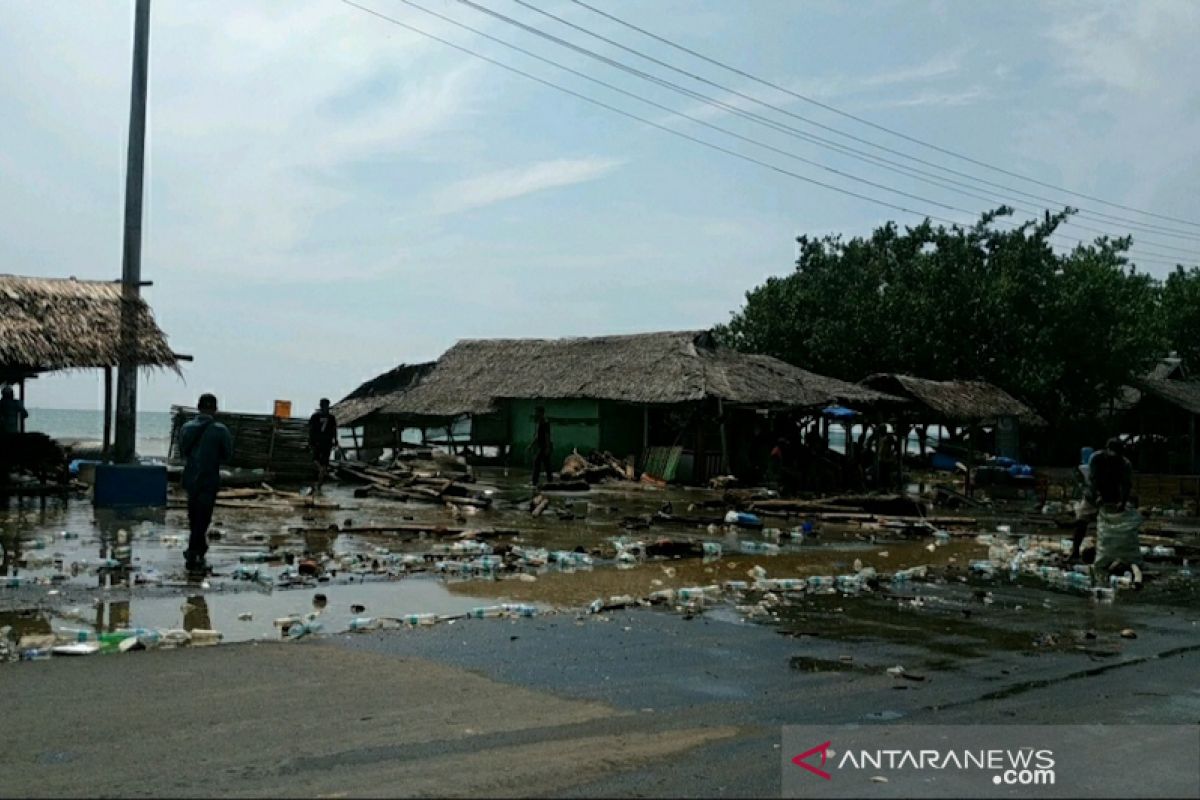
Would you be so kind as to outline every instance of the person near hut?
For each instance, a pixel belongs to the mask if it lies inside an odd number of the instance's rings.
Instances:
[[[1080,558],[1082,542],[1091,523],[1097,521],[1100,510],[1104,509],[1120,513],[1126,510],[1132,490],[1133,465],[1123,454],[1123,444],[1119,438],[1113,437],[1107,441],[1105,449],[1093,453],[1088,462],[1086,481],[1083,499],[1076,505],[1076,524],[1073,536],[1070,559]]]
[[[182,483],[186,492],[190,535],[188,548],[184,553],[188,571],[203,571],[208,547],[207,536],[220,484],[220,465],[232,458],[233,448],[232,437],[227,427],[215,419],[217,400],[213,394],[206,393],[199,396],[197,416],[183,425],[179,435],[179,452],[185,460]]]
[[[331,454],[336,444],[337,438],[337,420],[330,410],[330,401],[326,398],[322,398],[319,403],[319,409],[310,417],[308,437],[309,445],[317,471],[317,478],[315,491],[319,491],[326,477]]]
[[[0,433],[11,434],[20,433],[22,423],[29,415],[22,402],[15,397],[11,386],[6,385],[0,393]]]
[[[542,405],[535,408],[535,435],[527,450],[534,453],[532,468],[531,483],[535,488],[540,483],[539,479],[543,470],[548,481],[552,478],[552,457],[553,445],[551,437],[551,426],[545,415],[545,409]]]

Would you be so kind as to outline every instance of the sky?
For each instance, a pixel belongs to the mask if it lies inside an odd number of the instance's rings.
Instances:
[[[890,219],[912,224],[920,218],[706,148],[506,71],[335,0],[154,0],[152,9],[143,263],[144,293],[175,351],[193,356],[180,377],[164,372],[143,379],[138,399],[142,410],[166,410],[211,390],[228,410],[269,413],[274,399],[288,399],[299,413],[397,364],[433,359],[461,338],[576,336],[703,328],[728,320],[750,288],[793,267],[796,235],[863,234]],[[1200,47],[1200,2],[1002,1],[589,0],[618,17],[790,90],[914,137],[1039,180],[1140,209],[1200,222]],[[0,273],[107,280],[120,277],[133,0],[82,3],[4,0],[0,44]],[[413,2],[692,117],[685,120],[436,20],[399,0],[358,0],[365,6],[662,125],[815,180],[962,223],[993,204],[890,173],[651,84],[450,0]],[[493,10],[747,110],[826,137],[788,113],[1057,201],[1184,231],[1198,229],[1136,215],[1019,181],[893,137],[667,47],[565,0],[530,0],[531,4],[717,83],[722,89],[675,74],[507,0],[478,0]],[[27,388],[30,407],[99,408],[101,377],[91,372],[41,377]],[[922,196],[921,202],[846,179],[822,165]],[[1200,240],[1145,234],[1164,245],[1200,251]],[[774,152],[702,126],[712,124],[775,147]],[[749,94],[782,110],[766,109],[725,90]],[[1161,276],[1170,265],[1146,261],[1140,268]]]

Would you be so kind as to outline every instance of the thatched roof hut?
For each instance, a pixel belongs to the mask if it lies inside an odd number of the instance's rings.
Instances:
[[[165,334],[156,324],[149,306],[141,299],[135,300],[132,352],[125,352],[121,326],[122,296],[120,283],[0,275],[0,376],[23,377],[46,371],[83,369],[117,366],[123,356],[130,356],[138,365],[169,368],[178,371],[179,358],[168,345]]]
[[[402,394],[415,385],[433,369],[435,361],[416,364],[402,364],[362,384],[335,404],[332,410],[340,426],[353,426],[388,403],[398,400]]]
[[[449,418],[469,414],[486,414],[497,410],[498,399],[558,399],[581,398],[653,405],[667,405],[717,399],[732,405],[771,407],[817,407],[833,402],[863,405],[897,400],[874,390],[812,373],[768,356],[746,354],[718,345],[708,331],[686,331],[580,338],[463,340],[446,352],[427,376],[381,409],[385,413],[418,418]]]
[[[992,424],[1004,417],[1016,418],[1023,425],[1040,426],[1046,423],[1033,410],[995,385],[981,381],[935,381],[906,375],[879,373],[870,376],[860,382],[862,386],[908,399],[916,405],[915,414],[926,417],[924,421],[937,421],[955,425]]]
[[[1200,381],[1178,379],[1158,378],[1151,375],[1138,379],[1135,383],[1137,388],[1143,395],[1148,394],[1191,414],[1200,414]]]

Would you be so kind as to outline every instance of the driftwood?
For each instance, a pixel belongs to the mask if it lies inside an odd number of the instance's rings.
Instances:
[[[461,527],[449,527],[434,523],[411,523],[389,526],[331,526],[327,528],[298,526],[289,528],[289,532],[295,534],[332,534],[336,533],[355,534],[411,534],[415,535],[423,533],[439,537],[462,536],[466,538],[487,539],[516,537],[520,535],[519,531],[508,529],[491,529],[473,530]]]
[[[850,495],[823,498],[819,501],[785,500],[780,499],[756,500],[750,504],[750,510],[756,512],[783,512],[801,514],[819,512],[835,513],[842,512],[858,512],[891,516],[906,516],[923,517],[925,513],[924,505],[904,495]]]

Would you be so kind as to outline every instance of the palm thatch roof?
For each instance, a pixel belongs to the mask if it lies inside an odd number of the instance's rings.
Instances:
[[[707,331],[683,331],[583,338],[463,340],[447,351],[423,380],[384,407],[383,412],[406,416],[442,418],[494,412],[500,399],[599,399],[644,404],[675,404],[717,398],[734,405],[813,407],[835,402],[863,405],[898,400],[870,389],[812,373],[767,356],[746,354],[718,345]]]
[[[178,357],[169,347],[164,333],[156,324],[149,306],[141,299],[134,301],[134,327],[131,347],[123,344],[121,325],[122,295],[120,283],[66,279],[53,279],[0,275],[0,370],[11,373],[82,369],[115,366],[128,354],[138,365],[170,368],[178,371]]]
[[[1178,407],[1192,414],[1200,414],[1200,381],[1162,378],[1156,377],[1153,373],[1136,381],[1136,388],[1142,393],[1154,396],[1170,404]]]
[[[400,396],[427,375],[435,365],[435,361],[416,364],[402,364],[362,384],[335,404],[332,409],[339,426],[353,426],[391,401],[398,400]]]
[[[859,383],[864,386],[880,391],[898,395],[914,402],[926,413],[939,420],[955,424],[989,424],[1002,417],[1015,417],[1023,424],[1037,426],[1046,424],[1033,410],[995,385],[981,381],[935,381],[906,375],[879,373],[868,377]]]

